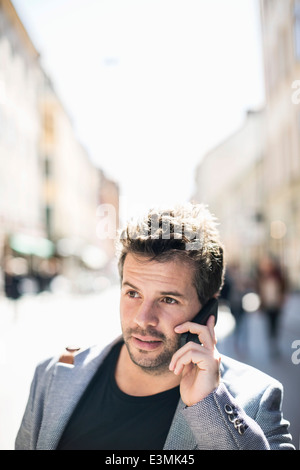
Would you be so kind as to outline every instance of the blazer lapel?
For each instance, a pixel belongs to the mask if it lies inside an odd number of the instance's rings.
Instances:
[[[42,423],[38,437],[36,449],[50,450],[56,448],[60,438],[67,423],[79,400],[104,358],[108,353],[113,345],[108,345],[101,353],[98,347],[85,351],[75,356],[74,365],[60,363],[56,363],[54,367],[52,380],[49,387],[45,393],[45,406]]]

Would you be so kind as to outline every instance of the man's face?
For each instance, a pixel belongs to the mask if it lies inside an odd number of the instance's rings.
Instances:
[[[124,263],[120,305],[121,323],[124,340],[131,360],[136,364],[151,373],[160,373],[167,370],[171,359],[180,344],[180,336],[174,332],[175,326],[193,319],[201,307],[193,281],[193,273],[190,266],[177,260],[163,262],[151,261],[144,257],[128,254]]]

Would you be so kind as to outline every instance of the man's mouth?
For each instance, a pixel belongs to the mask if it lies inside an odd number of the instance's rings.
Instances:
[[[143,350],[150,351],[157,349],[162,343],[162,340],[149,336],[145,336],[133,335],[132,338],[134,345],[138,348]]]

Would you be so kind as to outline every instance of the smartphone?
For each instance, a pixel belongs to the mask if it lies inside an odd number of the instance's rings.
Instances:
[[[211,298],[201,309],[197,315],[191,320],[193,323],[197,323],[202,325],[206,325],[208,319],[212,314],[215,318],[215,324],[217,323],[218,311],[218,302],[216,298]],[[193,334],[190,332],[186,332],[181,335],[181,343],[180,348],[185,344],[190,341],[200,344],[200,342],[197,334]]]

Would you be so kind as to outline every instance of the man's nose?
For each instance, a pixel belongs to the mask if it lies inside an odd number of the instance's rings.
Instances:
[[[142,328],[144,328],[150,325],[153,326],[157,326],[158,322],[158,316],[156,310],[155,304],[152,302],[144,301],[139,307],[137,312],[135,316],[135,322]]]

